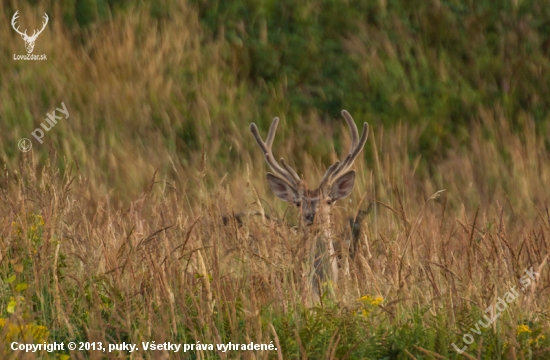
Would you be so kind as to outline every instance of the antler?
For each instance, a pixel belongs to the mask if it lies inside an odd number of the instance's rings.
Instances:
[[[279,121],[279,117],[275,117],[272,122],[270,129],[265,142],[262,139],[255,123],[251,123],[250,129],[256,141],[260,147],[268,164],[274,173],[296,189],[301,180],[295,171],[295,170],[286,163],[282,157],[280,160],[282,167],[278,164],[273,155],[272,150],[272,146]]]
[[[22,36],[28,37],[28,35],[26,33],[27,30],[23,33],[19,31],[19,25],[16,29],[16,21],[19,17],[18,15],[18,11],[16,11],[12,18],[11,24],[14,30]]]
[[[32,36],[28,36],[26,32],[27,28],[23,34],[19,29],[19,25],[16,29],[16,21],[19,17],[18,15],[18,11],[16,11],[12,18],[11,24],[15,31],[26,38],[31,39],[35,39],[45,28],[48,22],[49,18],[45,12],[44,19],[45,17],[45,22],[43,22],[43,26],[41,30],[39,30],[37,34],[36,30],[34,30]]]
[[[44,30],[48,22],[49,18],[47,15],[47,13],[45,13],[44,18],[45,18],[45,22],[43,22],[43,26],[41,30],[37,31],[39,32],[37,34],[35,29],[31,37],[35,38],[36,37]]]
[[[320,187],[321,189],[328,185],[330,187],[338,177],[347,171],[353,164],[355,160],[363,148],[368,138],[368,124],[364,123],[361,137],[359,138],[358,130],[352,117],[345,109],[342,113],[351,131],[351,139],[352,141],[349,153],[341,164],[339,160],[328,168],[321,182]]]

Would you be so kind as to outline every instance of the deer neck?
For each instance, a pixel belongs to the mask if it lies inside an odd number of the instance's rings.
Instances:
[[[324,225],[321,230],[322,241],[326,242],[326,248],[328,252],[329,258],[331,277],[332,282],[335,287],[338,281],[338,273],[337,258],[334,246],[332,235],[331,219],[330,214],[326,217],[326,221],[323,223]]]
[[[338,274],[337,257],[333,243],[331,223],[331,216],[330,207],[326,207],[325,209],[320,208],[318,214],[318,219],[314,225],[304,227],[305,235],[313,240],[313,244],[315,248],[316,258],[324,259],[325,265],[320,267],[321,271],[326,271],[326,275],[318,274],[318,276],[323,277],[327,276],[332,283],[332,286],[336,286],[338,279]]]

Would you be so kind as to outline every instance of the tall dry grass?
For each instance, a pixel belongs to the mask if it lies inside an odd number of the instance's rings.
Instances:
[[[435,174],[423,173],[421,159],[407,157],[407,148],[417,140],[419,129],[402,125],[393,130],[374,129],[368,143],[375,162],[357,161],[358,181],[351,200],[340,203],[335,210],[337,232],[342,240],[348,235],[345,218],[372,202],[373,208],[362,230],[358,254],[351,262],[350,274],[338,281],[336,297],[325,296],[321,303],[309,308],[303,298],[305,274],[311,265],[303,258],[303,238],[293,225],[293,215],[289,213],[281,224],[255,215],[245,219],[241,227],[234,220],[225,225],[222,216],[244,210],[264,212],[272,217],[285,218],[280,205],[268,192],[261,175],[264,171],[260,156],[240,178],[208,185],[205,174],[215,172],[207,160],[183,182],[169,183],[152,174],[148,188],[127,207],[119,209],[109,203],[109,197],[99,197],[91,214],[87,179],[74,167],[62,177],[55,168],[56,154],[39,174],[31,152],[17,173],[5,172],[2,194],[2,279],[15,275],[15,280],[1,286],[17,303],[9,322],[46,325],[50,339],[74,339],[108,342],[169,341],[183,343],[276,343],[283,358],[294,356],[352,358],[403,357],[408,354],[455,357],[451,343],[459,343],[462,335],[484,315],[483,311],[514,286],[531,266],[541,274],[466,351],[482,358],[545,358],[548,344],[548,275],[547,266],[549,239],[548,193],[544,185],[550,166],[541,140],[527,125],[521,135],[511,132],[502,116],[487,113],[470,131],[470,146],[436,165]],[[276,357],[278,352],[205,352],[188,356],[209,358]],[[383,304],[374,306],[358,298],[371,299],[383,297]],[[71,353],[71,357],[101,357],[101,353]],[[311,159],[303,173],[318,173]],[[531,339],[517,329],[523,323],[529,327]],[[495,129],[495,137],[487,141],[484,128]],[[241,189],[238,202],[229,189]],[[141,348],[137,356],[156,357]],[[18,358],[26,356],[8,351],[4,355]],[[29,285],[22,291],[15,290],[21,282]]]

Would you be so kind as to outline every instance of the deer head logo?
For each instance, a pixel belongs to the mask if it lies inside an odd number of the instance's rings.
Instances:
[[[30,36],[27,35],[27,29],[23,32],[19,31],[19,26],[16,27],[16,21],[18,17],[18,11],[16,11],[12,18],[11,24],[15,31],[20,34],[24,41],[25,41],[25,45],[27,53],[30,54],[32,53],[34,48],[35,42],[37,38],[45,28],[48,22],[48,17],[46,12],[44,16],[45,22],[43,22],[43,27],[37,33],[37,30],[34,30],[32,35]]]

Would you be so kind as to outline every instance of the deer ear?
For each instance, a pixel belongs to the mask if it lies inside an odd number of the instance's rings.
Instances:
[[[329,195],[330,198],[334,201],[347,197],[351,192],[353,190],[355,178],[355,170],[352,170],[339,177],[333,185]]]
[[[270,173],[267,173],[267,179],[271,189],[277,197],[287,202],[293,202],[297,199],[298,195],[296,189],[295,189],[285,181],[274,175]]]

